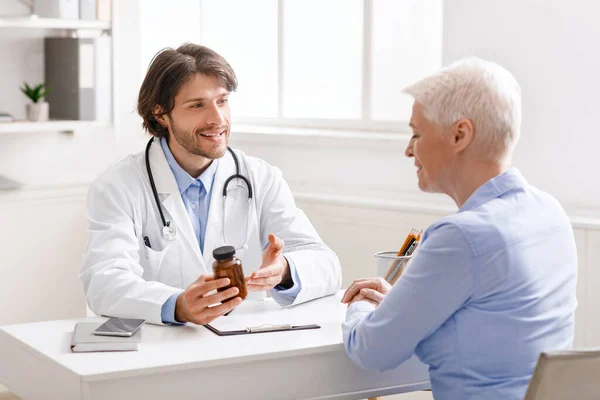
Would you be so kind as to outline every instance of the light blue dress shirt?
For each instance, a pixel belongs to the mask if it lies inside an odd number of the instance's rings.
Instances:
[[[197,239],[201,252],[204,253],[204,244],[206,228],[210,206],[210,202],[214,179],[218,166],[218,160],[213,161],[205,171],[197,178],[191,177],[176,161],[165,139],[161,138],[160,143],[170,168],[174,176]],[[290,270],[294,284],[291,288],[277,291],[284,296],[291,304],[301,289],[300,281],[293,263],[288,259]],[[161,316],[163,323],[178,323],[175,319],[175,312],[176,300],[179,294],[173,294],[163,305],[161,309]]]
[[[160,142],[164,153],[170,168],[174,176],[188,214],[202,253],[204,252],[204,241],[212,191],[212,187],[219,160],[214,160],[204,172],[197,178],[191,177],[177,162],[172,154],[165,138],[161,138]]]
[[[381,371],[394,368],[415,354],[428,366],[435,400],[502,399],[522,400],[540,352],[571,347],[574,333],[574,313],[576,305],[577,256],[572,228],[560,204],[549,195],[529,185],[520,173],[513,168],[489,181],[476,190],[458,212],[435,223],[425,231],[421,245],[401,277],[377,308],[362,300],[350,305],[343,328],[343,336],[346,350],[352,360],[362,367]]]

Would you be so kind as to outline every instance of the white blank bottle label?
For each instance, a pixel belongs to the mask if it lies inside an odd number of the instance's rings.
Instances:
[[[95,74],[94,65],[94,45],[91,43],[84,43],[80,45],[79,64],[79,88],[82,89],[94,88],[94,78]]]

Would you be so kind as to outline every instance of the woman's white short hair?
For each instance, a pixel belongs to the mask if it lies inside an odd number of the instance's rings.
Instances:
[[[519,84],[510,72],[495,63],[472,57],[456,62],[406,88],[404,92],[412,96],[416,102],[423,106],[424,116],[430,121],[444,127],[449,127],[464,118],[471,120],[476,133],[473,145],[483,157],[499,162],[510,161],[512,151],[520,135],[521,113],[521,90]]]

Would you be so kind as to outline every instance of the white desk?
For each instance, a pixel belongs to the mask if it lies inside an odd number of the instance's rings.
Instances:
[[[345,306],[339,303],[339,296],[332,296],[288,309],[294,316],[321,325],[321,329],[224,337],[219,337],[202,326],[176,326],[166,327],[146,325],[142,328],[142,342],[138,352],[70,353],[70,342],[74,323],[82,320],[64,320],[0,327],[0,382],[24,399],[58,399],[62,400],[79,399],[140,399],[144,400],[159,399],[358,399],[429,388],[427,367],[414,358],[392,371],[381,373],[363,370],[353,364],[346,354],[342,344],[341,326],[345,313]],[[101,321],[106,318],[87,319]]]

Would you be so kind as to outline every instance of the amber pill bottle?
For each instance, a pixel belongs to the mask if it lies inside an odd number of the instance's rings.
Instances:
[[[226,287],[218,289],[218,293],[232,287],[237,287],[239,291],[238,297],[245,299],[247,291],[242,266],[242,261],[235,256],[235,247],[227,245],[219,247],[213,250],[213,256],[215,260],[212,266],[215,279],[224,278],[229,278],[231,283]]]

